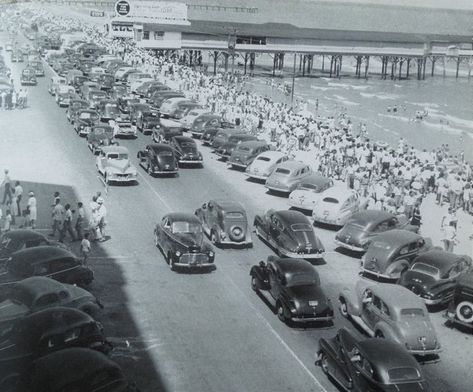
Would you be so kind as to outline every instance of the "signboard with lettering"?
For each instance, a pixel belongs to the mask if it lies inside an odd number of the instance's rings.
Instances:
[[[115,3],[115,10],[118,16],[125,16],[129,15],[131,7],[130,8],[130,3],[126,0],[120,0]]]
[[[90,16],[95,17],[103,17],[105,16],[105,12],[103,11],[97,11],[93,10],[91,11],[90,12]]]
[[[153,1],[127,0],[118,0],[115,5],[115,10],[117,19],[124,19],[145,20],[150,23],[177,24],[190,24],[187,19],[187,5],[183,3],[177,3],[162,1],[157,2]]]
[[[134,38],[133,24],[131,23],[127,24],[123,23],[117,24],[119,23],[112,23],[111,26],[110,33],[113,37],[122,38]]]

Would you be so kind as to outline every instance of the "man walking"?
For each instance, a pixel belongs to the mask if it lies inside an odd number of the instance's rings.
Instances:
[[[9,170],[5,168],[4,173],[4,179],[2,183],[2,186],[4,186],[4,194],[2,204],[6,204],[7,201],[10,205],[12,202],[12,194],[11,179],[9,175]]]
[[[52,229],[52,233],[50,233],[50,236],[54,237],[57,231],[61,233],[65,216],[65,208],[61,205],[59,196],[55,200],[55,205],[53,209],[52,216],[53,220]]]
[[[78,202],[77,207],[77,215],[75,227],[78,240],[82,240],[84,237],[84,233],[83,229],[85,218],[85,211],[83,207],[83,203],[82,202]]]
[[[60,235],[59,242],[63,243],[66,233],[67,232],[70,236],[72,241],[75,241],[75,235],[72,228],[73,210],[72,212],[70,204],[66,204],[64,207],[65,212],[64,217],[62,228],[60,231]]]
[[[22,214],[21,207],[20,203],[22,199],[23,189],[19,181],[16,181],[14,191],[15,200],[17,208],[17,216],[20,217],[21,217]]]

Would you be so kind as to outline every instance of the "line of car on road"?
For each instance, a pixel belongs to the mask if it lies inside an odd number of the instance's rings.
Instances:
[[[75,42],[63,53],[46,57],[55,60],[61,76],[51,80],[50,91],[52,95],[62,94],[61,85],[75,87],[69,101],[60,100],[67,108],[66,116],[78,133],[86,136],[108,134],[88,141],[89,147],[97,156],[97,167],[105,182],[136,180],[137,172],[130,163],[128,151],[116,143],[117,132],[103,122],[112,119],[119,124],[152,135],[153,141],[137,154],[141,165],[150,175],[176,174],[182,163],[203,163],[195,140],[182,135],[185,130],[208,146],[231,168],[244,169],[246,176],[263,182],[268,191],[286,194],[293,210],[269,211],[254,218],[253,226],[257,236],[278,254],[251,267],[251,287],[272,307],[279,318],[290,325],[303,323],[330,324],[334,318],[334,305],[325,294],[317,271],[307,259],[323,260],[325,249],[304,212],[310,212],[316,224],[342,228],[336,235],[336,245],[363,254],[360,272],[366,279],[360,279],[355,286],[343,288],[338,297],[338,306],[342,315],[364,330],[370,338],[358,339],[342,328],[333,339],[321,339],[317,361],[325,372],[347,390],[398,390],[427,391],[428,387],[418,363],[410,354],[425,358],[438,356],[440,344],[430,320],[427,306],[449,303],[447,315],[453,323],[473,327],[471,257],[448,254],[434,247],[403,219],[384,212],[366,210],[366,201],[355,191],[340,186],[314,172],[308,165],[289,159],[266,143],[230,124],[157,81],[149,75],[131,67],[91,44]],[[206,234],[214,246],[252,246],[252,241],[246,212],[240,203],[228,200],[209,200],[192,214],[170,212],[154,228],[155,243],[172,269],[215,268],[215,252],[213,246],[204,240]],[[114,75],[112,84],[102,75]],[[389,359],[383,350],[390,350]]]

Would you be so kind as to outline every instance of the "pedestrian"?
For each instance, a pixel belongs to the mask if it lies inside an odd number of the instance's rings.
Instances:
[[[60,235],[59,242],[63,242],[65,238],[66,233],[70,233],[69,234],[71,238],[71,241],[75,241],[75,236],[74,232],[72,228],[73,211],[71,210],[71,206],[68,202],[64,207],[65,212],[64,216],[64,220],[60,231]]]
[[[9,209],[7,209],[5,215],[3,231],[5,234],[5,232],[9,232],[11,228],[12,222],[13,216],[12,218],[11,210]]]
[[[444,236],[442,240],[444,244],[444,250],[448,252],[453,252],[457,239],[456,238],[456,229],[452,221],[450,224],[444,227]]]
[[[65,215],[65,209],[60,202],[60,198],[58,197],[56,198],[55,199],[55,205],[52,212],[52,220],[53,218],[52,227],[52,232],[48,235],[54,237],[57,231],[60,233],[62,229],[64,221]]]
[[[36,226],[37,214],[37,201],[36,199],[33,191],[29,191],[29,198],[27,203],[27,207],[25,216],[26,220],[25,225],[26,227],[30,227],[34,230]]]
[[[84,235],[83,239],[81,241],[80,248],[80,252],[83,259],[83,264],[86,265],[91,249],[91,244],[89,240],[89,234],[87,231]]]
[[[15,201],[17,209],[17,216],[20,217],[22,213],[20,204],[22,199],[23,189],[20,183],[20,181],[16,181],[15,185],[14,192]]]
[[[77,236],[77,240],[82,240],[84,237],[84,231],[85,211],[83,207],[83,203],[82,202],[78,202],[77,207],[77,215],[75,227]]]
[[[1,185],[4,186],[4,192],[2,204],[6,204],[6,202],[10,203],[11,205],[12,199],[12,192],[11,179],[9,175],[9,170],[5,168],[4,173],[4,179]]]
[[[420,203],[418,202],[417,201],[412,211],[412,216],[410,222],[410,224],[417,227],[418,228],[420,228],[421,222]]]
[[[98,229],[100,232],[99,241],[103,242],[104,241],[106,240],[105,234],[106,220],[106,215],[107,213],[103,198],[100,195],[97,199],[98,209],[97,207],[98,223]]]

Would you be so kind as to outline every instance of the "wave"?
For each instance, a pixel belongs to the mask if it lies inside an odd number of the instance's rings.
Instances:
[[[369,98],[376,98],[382,100],[395,100],[400,99],[400,96],[396,94],[382,94],[370,93],[360,92],[360,94],[362,97]]]
[[[439,104],[433,103],[428,103],[430,102],[425,103],[413,102],[406,101],[405,103],[417,106],[425,107],[430,108],[439,108],[440,106]]]
[[[333,95],[334,97],[342,103],[348,106],[356,106],[360,105],[360,103],[354,102],[349,100],[342,96],[337,95]]]

